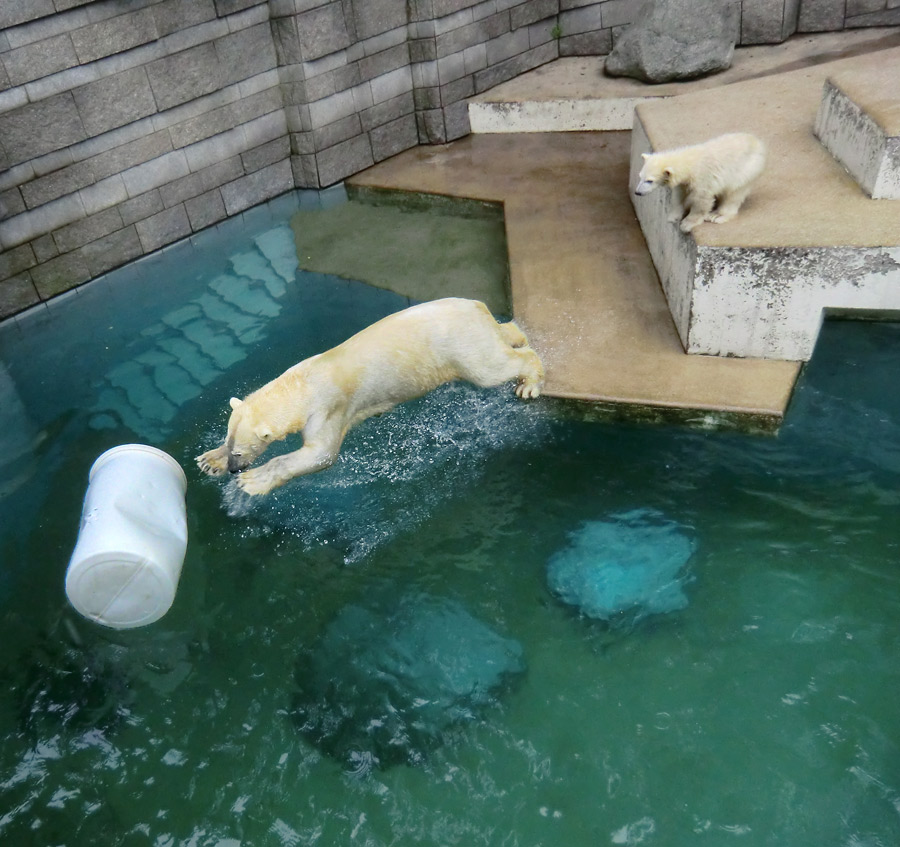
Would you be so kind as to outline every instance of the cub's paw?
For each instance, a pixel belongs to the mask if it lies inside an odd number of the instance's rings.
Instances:
[[[200,470],[204,473],[213,476],[218,476],[223,475],[227,472],[228,452],[227,447],[223,446],[206,452],[196,457],[196,462]]]

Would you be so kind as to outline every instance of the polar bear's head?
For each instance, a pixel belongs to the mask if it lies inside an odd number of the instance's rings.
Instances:
[[[635,190],[635,194],[640,195],[648,194],[658,186],[671,184],[673,173],[671,167],[667,166],[661,154],[647,154],[642,154],[643,163]]]
[[[232,473],[243,470],[251,464],[265,451],[275,438],[271,427],[263,420],[258,419],[254,404],[232,397],[230,401],[232,412],[229,420],[225,446],[227,450],[227,470]]]
[[[196,459],[198,465],[204,473],[218,477],[228,472],[235,473],[245,469],[257,459],[272,442],[283,437],[274,433],[268,423],[262,419],[252,402],[231,398],[230,403],[232,411],[229,421],[225,443],[200,455]]]

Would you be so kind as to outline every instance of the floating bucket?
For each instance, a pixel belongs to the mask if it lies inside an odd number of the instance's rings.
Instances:
[[[67,569],[66,590],[69,601],[80,614],[100,624],[119,629],[138,627],[152,623],[163,616],[174,601],[187,544],[187,532],[185,507],[186,477],[180,465],[168,454],[154,447],[128,443],[106,451],[93,463],[83,506],[80,533]]]

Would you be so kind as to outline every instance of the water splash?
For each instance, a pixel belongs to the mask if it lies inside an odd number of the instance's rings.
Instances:
[[[382,416],[365,422],[349,434],[336,465],[326,471],[294,480],[266,497],[249,497],[231,480],[222,489],[222,505],[231,518],[253,518],[264,528],[285,530],[300,538],[308,549],[327,543],[340,546],[346,563],[357,562],[391,539],[421,524],[445,501],[476,485],[491,454],[545,442],[552,418],[544,405],[519,401],[508,389],[480,390],[463,382],[443,386],[418,401],[401,406]],[[301,441],[292,443],[286,449],[297,449]]]

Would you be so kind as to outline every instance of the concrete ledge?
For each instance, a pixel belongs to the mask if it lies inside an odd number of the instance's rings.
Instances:
[[[470,101],[468,108],[471,131],[475,133],[514,133],[627,130],[631,128],[635,106],[642,98],[611,97],[591,100],[556,100],[508,102],[486,102]]]
[[[702,244],[667,219],[670,199],[668,192],[658,191],[632,200],[684,350],[692,354],[797,360],[810,359],[825,309],[895,309],[900,307],[896,278],[900,270],[900,248],[727,246]],[[641,154],[654,151],[638,116],[633,131],[630,183],[635,184],[642,162]]]
[[[635,105],[761,77],[833,60],[860,51],[868,51],[900,44],[900,36],[896,29],[870,29],[853,32],[827,33],[795,38],[778,45],[750,46],[736,48],[732,67],[724,72],[694,80],[651,85],[630,78],[606,76],[603,69],[605,56],[577,56],[561,58],[481,92],[469,100],[469,117],[472,133],[512,133],[631,130]]]
[[[691,236],[683,234],[678,227],[667,220],[670,197],[668,192],[659,190],[643,196],[632,195],[632,202],[682,344],[686,351],[691,349],[690,332],[693,291],[697,262],[697,244]],[[642,154],[655,152],[640,117],[635,113],[632,134],[629,179],[629,189],[636,185],[638,174],[642,166]]]
[[[590,402],[596,414],[625,414],[645,420],[675,420],[701,427],[739,426],[755,429],[777,429],[801,365],[793,362],[685,354],[629,201],[627,186],[632,137],[629,132],[575,133],[474,134],[439,149],[414,148],[351,179],[352,189],[413,192],[417,200],[422,194],[469,198],[480,203],[502,203],[507,237],[513,314],[543,359],[547,374],[545,394],[549,397]]]
[[[886,72],[882,62],[868,62],[859,68],[830,76],[825,83],[815,127],[815,134],[830,153],[845,167],[867,194],[874,199],[900,199],[900,88],[894,74]]]
[[[769,146],[769,165],[737,218],[725,225],[703,224],[687,236],[666,219],[670,199],[667,190],[631,197],[682,344],[688,353],[805,361],[811,356],[825,311],[888,313],[900,309],[900,204],[869,201],[810,133],[825,76],[852,70],[860,58],[849,58],[820,69],[799,70],[774,77],[729,85],[729,97],[704,92],[638,105],[632,137],[630,184],[635,185],[642,154],[692,143],[726,132],[753,129]],[[900,60],[900,51],[893,49],[865,59],[886,65]]]
[[[896,313],[900,306],[900,248],[825,247],[817,248],[783,248],[755,249],[698,247],[694,276],[687,352],[801,360],[810,359],[825,313],[866,313],[871,316]]]

